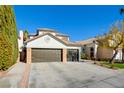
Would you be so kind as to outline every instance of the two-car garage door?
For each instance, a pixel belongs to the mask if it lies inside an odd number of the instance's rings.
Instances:
[[[62,60],[62,50],[60,49],[39,49],[41,48],[37,49],[39,48],[35,49],[36,48],[32,49],[32,62],[61,62]]]

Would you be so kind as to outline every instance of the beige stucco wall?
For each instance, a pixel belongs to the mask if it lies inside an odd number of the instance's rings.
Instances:
[[[113,49],[109,48],[100,48],[99,46],[97,54],[97,58],[99,59],[102,58],[100,59],[105,58],[112,58],[113,54]]]
[[[87,52],[85,52],[88,57],[90,58],[90,48],[88,47],[86,47],[85,51]]]
[[[122,49],[118,49],[118,52],[115,58],[115,59],[120,60],[122,60]],[[114,51],[113,53],[115,53]]]
[[[18,44],[19,52],[22,52],[23,42],[23,31],[21,29],[19,32]]]
[[[67,61],[67,49],[63,49],[62,51],[63,53],[61,54],[63,54],[62,58],[64,63],[68,62]]]
[[[45,36],[38,38],[32,41],[27,43],[26,47],[29,48],[66,48],[66,45],[65,45],[51,37],[52,36],[46,35]],[[47,39],[48,39],[48,40],[47,41]]]
[[[32,62],[31,58],[32,60],[32,55],[31,48],[27,48],[26,53],[27,53],[26,56],[27,54],[26,59],[26,63],[30,64]]]

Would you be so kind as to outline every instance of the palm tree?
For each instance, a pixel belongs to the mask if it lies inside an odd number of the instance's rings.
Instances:
[[[25,42],[28,38],[28,30],[25,30],[24,33],[24,40]]]

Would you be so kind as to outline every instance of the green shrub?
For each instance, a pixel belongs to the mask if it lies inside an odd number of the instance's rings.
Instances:
[[[9,68],[12,64],[11,62],[12,60],[12,45],[7,42],[4,38],[3,35],[0,34],[0,70],[5,70]]]
[[[81,54],[81,59],[89,59],[87,55],[84,53]]]
[[[16,63],[18,55],[18,45],[17,32],[15,18],[13,8],[12,6],[2,6],[1,4],[0,9],[0,70],[6,70],[11,66]]]

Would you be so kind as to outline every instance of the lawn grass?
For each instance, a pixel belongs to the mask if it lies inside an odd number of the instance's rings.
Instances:
[[[124,69],[124,63],[118,63],[110,64],[109,62],[105,62],[103,61],[98,63],[101,64],[99,65],[109,68],[122,69]]]

